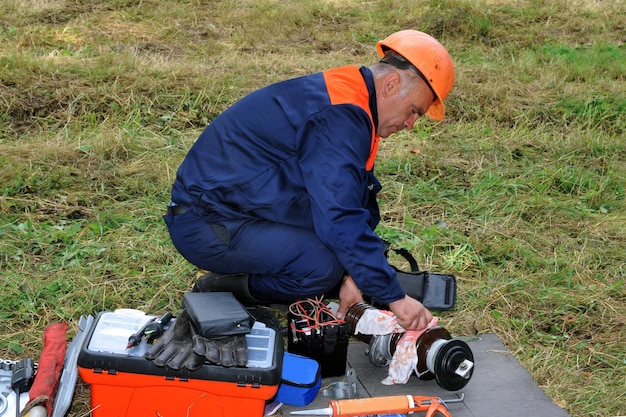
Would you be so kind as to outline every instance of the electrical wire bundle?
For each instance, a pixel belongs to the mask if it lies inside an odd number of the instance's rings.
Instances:
[[[324,334],[324,327],[329,326],[344,325],[345,321],[337,318],[334,312],[320,299],[310,299],[300,300],[293,303],[289,307],[289,314],[290,318],[289,323],[290,328],[293,332],[307,334]]]

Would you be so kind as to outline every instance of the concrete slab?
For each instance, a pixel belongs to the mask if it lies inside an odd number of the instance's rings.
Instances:
[[[445,400],[454,400],[463,397],[463,402],[448,402],[448,409],[452,417],[568,417],[567,413],[553,402],[536,384],[530,375],[512,355],[495,334],[486,334],[464,339],[472,350],[475,361],[475,370],[469,383],[459,392],[450,392],[439,387],[435,380],[423,381],[413,375],[407,384],[387,386],[380,383],[387,375],[387,368],[379,368],[371,365],[365,351],[368,345],[357,340],[351,340],[348,350],[347,367],[355,370],[359,384],[359,398],[405,394],[429,396],[437,396]],[[290,411],[314,409],[327,407],[329,398],[323,396],[321,390],[315,400],[305,407],[293,407],[284,405],[276,415],[291,416]],[[322,388],[345,378],[344,377],[323,378]]]

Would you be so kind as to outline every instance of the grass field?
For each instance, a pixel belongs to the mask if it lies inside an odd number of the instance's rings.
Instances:
[[[439,123],[421,119],[414,129],[383,141],[376,169],[384,187],[380,202],[384,217],[378,233],[395,244],[409,248],[424,268],[457,274],[459,285],[458,309],[441,315],[441,323],[454,334],[496,333],[553,400],[573,416],[614,416],[626,414],[626,69],[626,2],[614,0],[424,0],[420,1],[294,0],[0,0],[0,272],[3,280],[0,314],[0,358],[39,357],[43,328],[54,321],[68,321],[71,335],[80,316],[127,306],[153,312],[178,311],[183,293],[191,288],[196,271],[179,256],[171,244],[161,218],[177,166],[203,127],[237,98],[268,83],[345,64],[370,64],[376,60],[375,41],[396,30],[413,27],[433,34],[448,48],[457,66],[456,84],[447,102],[447,119]],[[88,388],[79,383],[70,417],[88,415]]]

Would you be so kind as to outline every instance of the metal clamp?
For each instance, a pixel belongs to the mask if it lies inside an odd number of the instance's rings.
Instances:
[[[332,383],[326,388],[322,390],[322,394],[324,397],[328,397],[336,399],[350,399],[359,398],[358,382],[355,370],[351,368],[346,371],[347,381],[337,381]]]

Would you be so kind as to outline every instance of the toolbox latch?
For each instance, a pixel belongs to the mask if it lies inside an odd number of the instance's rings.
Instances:
[[[99,368],[93,368],[93,373],[98,374],[104,374],[105,372],[110,375],[115,375],[117,374],[117,370],[113,369],[107,369],[97,367]]]
[[[238,387],[242,387],[244,388],[249,386],[253,388],[260,388],[261,386],[261,382],[259,381],[255,381],[253,376],[245,375],[238,375],[236,384]]]
[[[184,376],[180,376],[180,377],[169,375],[167,375],[163,378],[167,381],[174,381],[185,382],[189,382],[189,378]]]

